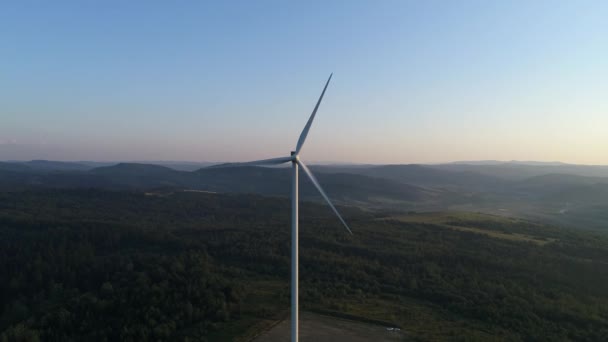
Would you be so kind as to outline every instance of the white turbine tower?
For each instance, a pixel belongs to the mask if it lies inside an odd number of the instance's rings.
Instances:
[[[290,156],[240,163],[233,163],[221,165],[231,167],[253,165],[257,166],[276,165],[291,162],[293,175],[292,180],[292,197],[291,195],[292,207],[291,226],[292,230],[291,259],[291,342],[298,342],[298,238],[298,203],[299,199],[298,186],[298,173],[300,166],[326,201],[350,234],[353,233],[332,203],[311,171],[298,156],[303,146],[311,126],[329,83],[333,74],[331,74],[328,79],[322,92],[298,140],[295,151],[292,151]]]

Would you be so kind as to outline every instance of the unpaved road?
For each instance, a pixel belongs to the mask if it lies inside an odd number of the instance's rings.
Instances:
[[[365,323],[309,313],[303,311],[300,315],[300,341],[305,342],[380,342],[403,341],[405,337],[402,331],[389,331],[386,327]],[[254,339],[253,342],[282,342],[289,341],[290,337],[290,320],[286,319],[267,332]]]

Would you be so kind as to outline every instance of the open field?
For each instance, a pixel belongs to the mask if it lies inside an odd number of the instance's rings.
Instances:
[[[387,327],[333,317],[306,312],[300,313],[300,340],[304,342],[308,341],[321,342],[357,342],[376,341],[380,342],[401,341],[404,339],[405,335],[403,331],[388,330]],[[253,340],[255,342],[281,342],[289,340],[290,334],[290,320],[286,319],[264,334]]]
[[[543,245],[555,241],[555,239],[542,239],[532,236],[523,234],[515,233],[505,233],[490,231],[482,229],[477,228],[463,227],[448,225],[444,225],[449,228],[460,231],[466,232],[470,232],[478,234],[482,234],[490,237],[507,240],[514,241],[522,241],[535,243],[539,245]]]
[[[417,222],[431,223],[441,227],[459,231],[485,235],[489,237],[511,241],[530,242],[541,246],[557,240],[553,238],[539,237],[534,235],[497,229],[488,229],[487,225],[493,226],[510,225],[516,224],[522,221],[518,219],[487,214],[464,212],[449,212],[445,213],[417,213],[413,214],[396,216],[388,218],[404,222],[416,223]],[[470,221],[480,221],[485,223],[487,227],[476,227],[470,225]],[[466,226],[458,224],[459,221],[467,222]]]

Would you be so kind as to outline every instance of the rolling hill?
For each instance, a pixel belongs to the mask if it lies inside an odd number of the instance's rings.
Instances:
[[[7,190],[34,186],[52,188],[83,188],[92,187],[118,190],[123,189],[158,190],[183,189],[228,193],[255,193],[276,196],[288,196],[290,189],[291,178],[286,168],[245,167],[225,168],[203,168],[193,172],[175,170],[164,166],[132,163],[121,163],[116,165],[96,168],[88,171],[72,172],[31,172],[23,172],[0,170],[0,186]],[[354,174],[323,174],[318,175],[319,180],[333,199],[337,201],[379,206],[389,203],[431,203],[436,201],[442,191],[415,186],[387,179]],[[301,177],[301,197],[309,199],[322,200],[306,178]]]
[[[414,185],[423,186],[443,187],[454,188],[464,188],[472,190],[484,190],[488,189],[495,190],[504,187],[506,183],[503,179],[470,171],[451,171],[438,169],[424,165],[410,164],[405,165],[386,165],[363,167],[333,166],[325,166],[317,167],[318,170],[329,173],[336,172],[345,172],[373,177],[384,178]]]
[[[574,174],[542,174],[529,177],[528,169],[541,170],[546,168],[564,167],[564,165],[523,165],[510,163],[506,166],[489,164],[471,165],[452,164],[448,167],[467,167],[462,170],[446,169],[441,166],[417,165],[317,165],[312,167],[322,185],[334,201],[346,204],[400,211],[421,211],[455,209],[525,217],[571,226],[599,229],[608,228],[608,220],[602,213],[603,208],[608,208],[608,194],[601,185],[608,184],[608,178],[586,176]],[[30,163],[0,163],[0,190],[17,190],[35,187],[58,188],[99,188],[117,190],[126,189],[152,191],[194,190],[226,193],[252,193],[274,196],[288,196],[291,179],[287,168],[239,167],[225,168],[207,167],[192,171],[180,171],[166,166],[134,163],[122,163],[85,170],[76,170],[78,166],[67,166],[60,162],[34,161]],[[301,198],[312,200],[322,200],[305,177],[301,176]],[[521,176],[490,175],[476,170],[492,167],[515,172],[518,168],[523,167]],[[63,170],[50,170],[51,166],[62,166]]]
[[[608,166],[602,165],[578,165],[559,163],[510,162],[498,162],[482,164],[473,162],[467,163],[453,163],[433,165],[428,166],[436,169],[448,171],[468,171],[490,176],[501,178],[506,180],[519,181],[527,178],[549,174],[565,174],[589,177],[608,177]]]

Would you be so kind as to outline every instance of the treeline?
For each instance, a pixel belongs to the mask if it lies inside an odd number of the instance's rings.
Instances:
[[[243,195],[222,195],[195,193],[143,193],[88,190],[58,190],[0,193],[0,297],[0,341],[157,341],[218,340],[222,332],[241,333],[258,318],[271,316],[288,308],[289,250],[289,203],[286,199]],[[301,302],[304,308],[361,316],[371,320],[388,321],[404,328],[413,338],[426,339],[469,340],[493,338],[512,340],[608,340],[608,240],[602,236],[521,222],[459,221],[452,224],[468,224],[500,231],[519,231],[556,240],[541,247],[535,243],[502,240],[474,233],[446,229],[432,223],[406,223],[393,220],[379,220],[372,214],[346,207],[342,210],[356,234],[348,236],[326,206],[304,203],[301,215]]]

